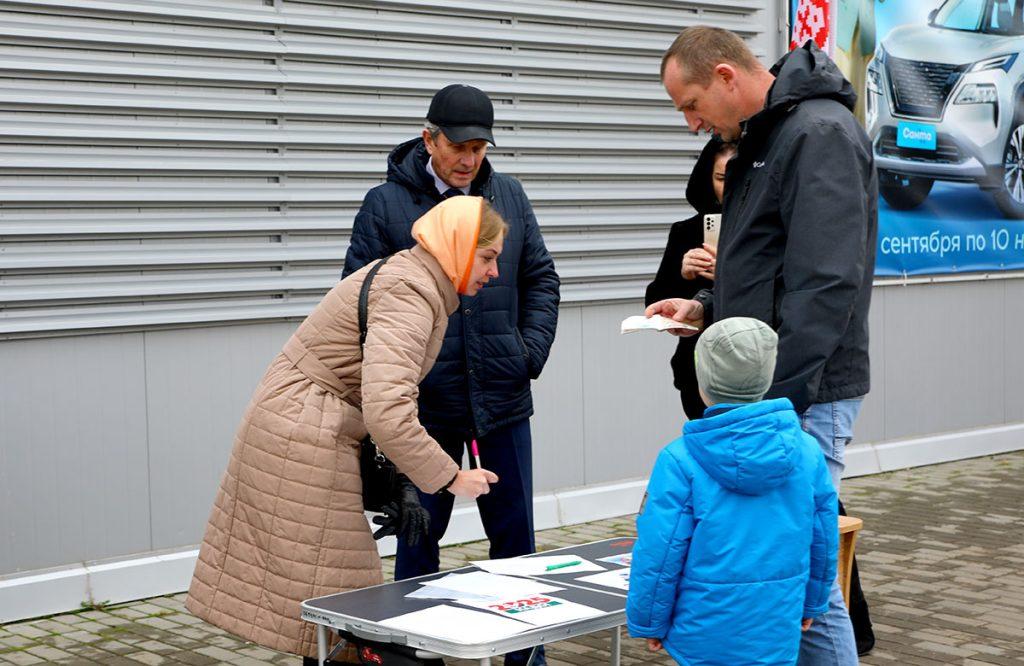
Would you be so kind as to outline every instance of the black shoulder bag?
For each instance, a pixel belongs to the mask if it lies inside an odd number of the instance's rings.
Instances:
[[[361,442],[360,455],[360,472],[362,479],[362,491],[364,510],[381,513],[384,506],[395,500],[399,493],[398,472],[393,462],[387,459],[368,434]],[[363,349],[367,335],[367,319],[369,290],[374,277],[387,261],[389,257],[384,257],[367,274],[362,285],[358,302],[358,317],[360,336],[360,348]]]

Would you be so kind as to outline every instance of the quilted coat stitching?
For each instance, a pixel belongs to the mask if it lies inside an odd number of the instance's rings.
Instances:
[[[210,519],[186,605],[200,618],[261,645],[311,657],[315,652],[314,631],[299,618],[299,603],[305,598],[382,582],[379,558],[362,511],[357,451],[358,441],[365,433],[358,392],[343,402],[306,378],[281,354],[271,364],[246,411]],[[408,324],[424,332],[417,343],[427,350],[385,357],[375,381],[386,383],[390,371],[410,372],[408,365],[429,365],[440,346],[450,308],[457,304],[454,294],[442,296],[443,283],[413,251],[400,253],[401,272],[381,284],[406,285],[411,306]],[[337,374],[342,383],[362,388],[362,374],[355,333],[355,300],[350,291],[359,287],[358,277],[324,297],[330,316],[312,315],[294,334]],[[455,465],[442,450],[411,450],[403,440],[400,452],[433,483]],[[405,424],[400,421],[386,424],[389,433],[398,433]],[[411,371],[413,383],[426,372],[423,367]],[[405,415],[415,420],[415,403]],[[353,312],[342,312],[349,303]]]

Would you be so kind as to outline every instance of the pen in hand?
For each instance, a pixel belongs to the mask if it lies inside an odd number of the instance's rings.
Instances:
[[[480,469],[481,466],[477,441],[474,438],[471,443],[471,453],[475,464],[475,468]]]

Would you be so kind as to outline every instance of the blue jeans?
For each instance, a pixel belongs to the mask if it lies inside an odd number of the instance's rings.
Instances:
[[[803,666],[851,666],[859,663],[852,626],[837,579],[830,590],[829,607],[825,614],[815,619],[810,629],[802,635],[798,665]],[[838,492],[845,459],[845,448],[852,439],[853,424],[860,410],[863,398],[811,405],[801,417],[801,427],[816,440],[824,453],[834,486]]]
[[[834,486],[839,491],[842,473],[845,467],[845,449],[852,439],[854,423],[862,406],[863,398],[856,398],[812,405],[801,415],[801,428],[815,438],[824,453]]]
[[[532,439],[528,418],[497,429],[478,439],[481,466],[497,474],[500,480],[490,488],[490,492],[476,499],[482,524],[490,542],[489,558],[513,557],[535,552],[533,515],[532,466]],[[402,538],[398,540],[394,579],[400,580],[435,572],[439,569],[439,542],[447,529],[453,508],[454,496],[447,492],[430,496],[420,492],[420,502],[430,515],[430,535],[414,547],[408,546]],[[430,431],[431,435],[458,464],[467,445],[465,438],[458,434]],[[524,666],[530,649],[507,653],[505,666]],[[546,660],[542,645],[531,666],[545,666]]]

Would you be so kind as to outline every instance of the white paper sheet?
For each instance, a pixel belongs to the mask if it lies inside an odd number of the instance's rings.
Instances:
[[[491,573],[517,576],[528,576],[550,574],[560,574],[591,571],[604,571],[602,567],[575,555],[567,554],[565,555],[539,556],[524,558],[510,558],[489,560],[473,561],[476,566]],[[580,562],[571,566],[563,566],[549,571],[546,567],[567,564],[573,562]]]
[[[432,586],[427,584],[404,596],[407,598],[418,599],[427,599],[450,600],[463,599],[481,601],[495,601],[499,598],[459,591],[451,590]]]
[[[636,315],[625,318],[621,325],[621,333],[624,334],[642,330],[650,330],[663,331],[671,329],[683,329],[697,331],[697,327],[670,319],[661,315],[654,315],[648,318],[643,315]]]
[[[499,616],[492,613],[447,605],[439,605],[409,613],[381,621],[380,624],[409,633],[423,635],[464,644],[475,645],[509,637],[532,628],[530,624]]]
[[[622,568],[578,578],[577,582],[587,582],[602,586],[625,590],[629,590],[629,580],[630,568]]]
[[[624,553],[597,559],[601,562],[606,562],[617,565],[627,567],[631,566],[632,552],[628,553]]]
[[[461,604],[490,611],[502,617],[506,617],[538,626],[547,626],[601,615],[602,611],[585,605],[546,595],[534,595],[527,597],[512,597],[495,603],[460,601]]]
[[[494,574],[483,571],[464,574],[449,574],[441,578],[431,580],[419,584],[448,590],[492,597],[502,597],[525,596],[558,591],[562,588],[534,580]]]

